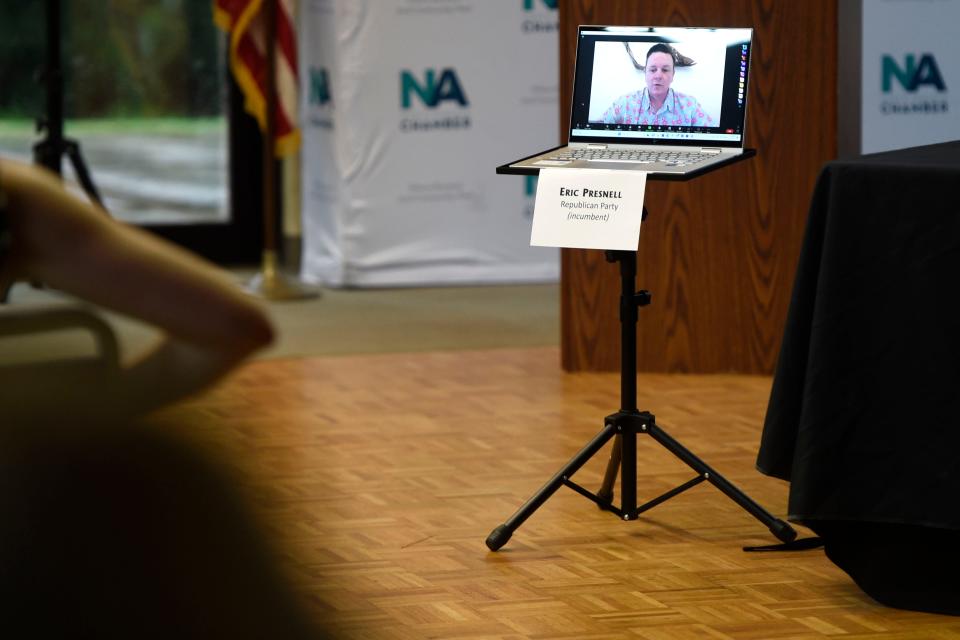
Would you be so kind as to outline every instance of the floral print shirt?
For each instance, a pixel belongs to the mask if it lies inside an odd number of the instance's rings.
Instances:
[[[670,89],[662,107],[655,112],[651,105],[648,91],[645,87],[643,90],[622,96],[616,100],[603,114],[603,122],[609,124],[629,124],[671,126],[715,126],[711,116],[704,112],[697,100],[693,97]]]

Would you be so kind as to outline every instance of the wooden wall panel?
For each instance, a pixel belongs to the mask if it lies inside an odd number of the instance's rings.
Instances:
[[[638,364],[640,371],[771,373],[776,361],[812,188],[821,165],[836,156],[836,106],[837,0],[790,2],[783,0],[661,0],[653,3],[624,0],[564,0],[560,5],[561,122],[568,122],[577,25],[582,24],[645,24],[679,26],[752,26],[755,30],[746,144],[759,150],[756,158],[685,183],[648,182],[646,200],[650,214],[642,229],[638,262],[638,287],[653,291],[653,305],[641,309],[638,336]],[[619,367],[618,266],[605,262],[601,251],[563,250],[561,295],[562,363],[565,370],[612,370]]]

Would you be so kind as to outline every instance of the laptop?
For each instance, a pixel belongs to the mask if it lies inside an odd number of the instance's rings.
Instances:
[[[752,149],[743,149],[752,40],[752,28],[579,26],[568,144],[498,167],[498,173],[536,174],[542,168],[609,169],[646,171],[665,179],[683,179],[754,154]]]

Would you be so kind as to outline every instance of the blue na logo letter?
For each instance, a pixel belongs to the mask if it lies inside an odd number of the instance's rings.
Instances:
[[[317,68],[311,67],[309,70],[310,88],[309,99],[310,104],[319,105],[325,105],[331,101],[331,97],[328,72],[325,68]]]
[[[538,176],[527,175],[529,176],[525,176],[525,180],[524,189],[526,197],[535,197],[537,189]]]
[[[922,85],[933,85],[938,91],[943,92],[946,88],[936,62],[932,54],[923,54],[917,64],[916,57],[912,54],[906,54],[905,59],[905,67],[901,68],[893,57],[889,55],[882,55],[882,93],[890,93],[892,85],[892,80],[895,78],[905,91],[913,93]]]
[[[412,103],[412,95],[418,96],[422,103],[430,108],[435,108],[443,101],[455,101],[461,106],[467,106],[468,102],[455,72],[451,68],[442,70],[438,79],[434,69],[426,69],[424,81],[422,85],[411,71],[401,71],[401,103],[403,109],[409,109]]]
[[[556,10],[558,5],[558,0],[541,0],[542,4],[546,6],[547,8],[552,10]],[[532,11],[534,7],[535,0],[524,0],[524,11]]]

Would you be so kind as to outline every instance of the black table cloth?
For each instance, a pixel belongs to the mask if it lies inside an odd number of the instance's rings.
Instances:
[[[760,472],[790,481],[789,518],[822,532],[840,529],[865,536],[864,531],[903,532],[913,546],[917,530],[932,530],[941,539],[953,541],[960,522],[960,216],[960,141],[895,151],[826,164],[814,191],[757,463]]]

